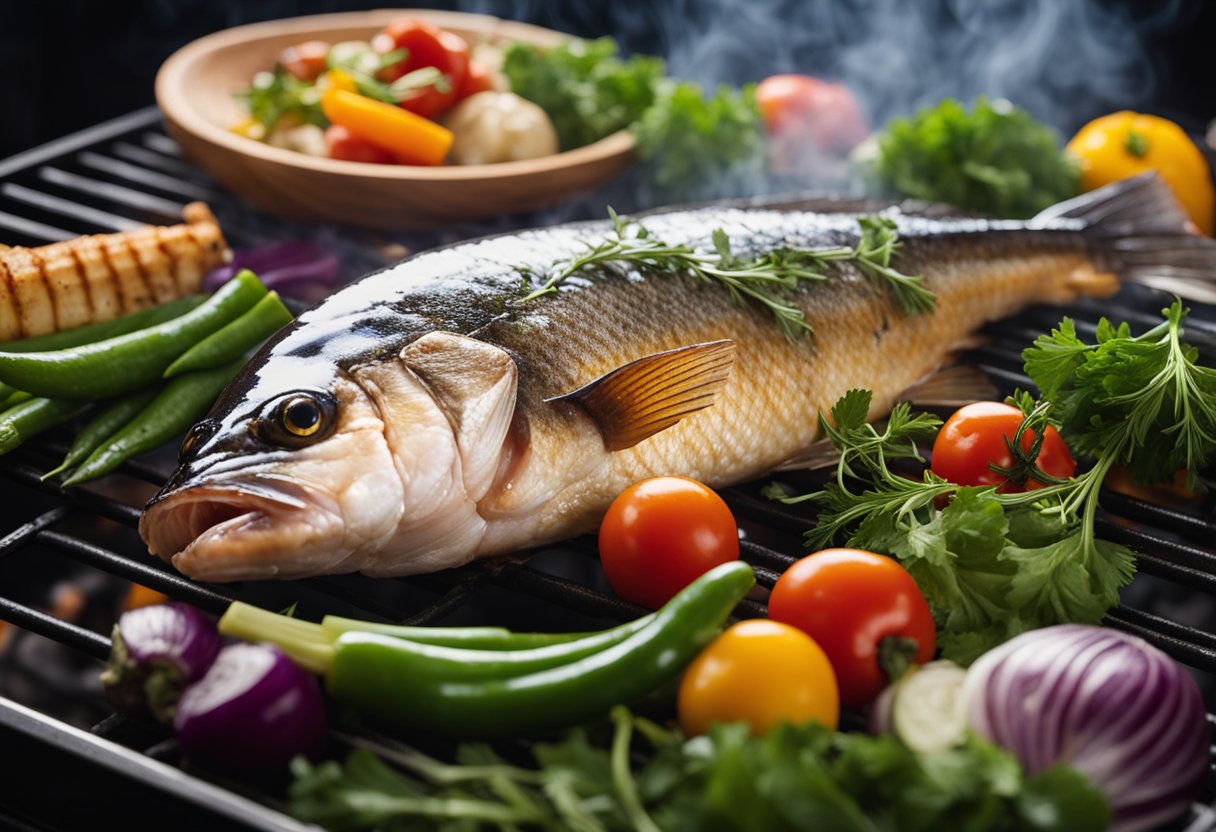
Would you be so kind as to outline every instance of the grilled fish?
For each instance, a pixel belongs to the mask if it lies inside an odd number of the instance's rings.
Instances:
[[[603,224],[579,224],[491,238],[424,253],[353,283],[306,312],[262,349],[183,442],[181,467],[147,507],[139,527],[149,549],[192,578],[211,581],[296,577],[357,571],[377,577],[427,572],[592,531],[615,495],[637,479],[662,474],[683,474],[719,487],[756,477],[796,458],[817,439],[817,413],[854,386],[873,389],[875,413],[889,408],[904,389],[933,371],[977,326],[1037,302],[1067,302],[1083,292],[1112,289],[1111,271],[1135,277],[1157,269],[1185,278],[1214,268],[1216,243],[1187,233],[1178,207],[1158,180],[1139,177],[1058,206],[1027,222],[917,216],[886,205],[903,242],[895,263],[902,273],[923,275],[937,302],[933,314],[905,315],[886,290],[846,263],[828,281],[801,285],[795,296],[815,336],[791,340],[761,306],[736,303],[721,285],[611,266],[580,271],[556,294],[522,302],[521,274],[544,274],[610,233]],[[712,251],[711,229],[723,229],[740,258],[777,249],[856,244],[859,212],[876,206],[787,204],[725,204],[645,215],[644,226],[660,240]]]
[[[34,336],[108,320],[143,308],[199,292],[205,275],[228,260],[229,249],[209,208],[204,203],[190,203],[183,210],[184,223],[170,227],[148,226],[115,234],[86,236],[35,248],[0,246],[0,342]]]

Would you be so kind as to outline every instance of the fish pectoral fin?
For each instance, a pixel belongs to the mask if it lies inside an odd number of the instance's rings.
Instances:
[[[839,463],[840,453],[832,443],[830,439],[820,439],[793,455],[784,460],[773,468],[772,472],[780,472],[804,470],[816,471],[834,467]]]
[[[959,364],[940,369],[916,382],[897,397],[895,401],[906,401],[918,408],[954,408],[977,401],[996,399],[998,390],[991,380],[982,370],[970,365]]]
[[[440,331],[427,333],[402,349],[400,359],[407,369],[422,380],[452,423],[461,460],[465,487],[474,500],[482,498],[493,482],[508,435],[517,399],[517,365],[510,355],[499,347],[458,334]]]
[[[599,426],[606,450],[613,451],[627,449],[675,424],[687,416],[712,404],[714,396],[728,380],[735,355],[735,343],[729,339],[678,348],[637,359],[611,371],[576,391],[547,400],[578,403]]]

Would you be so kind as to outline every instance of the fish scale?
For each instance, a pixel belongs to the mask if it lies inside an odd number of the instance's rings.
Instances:
[[[151,549],[197,580],[290,577],[358,570],[374,575],[410,575],[547,543],[594,528],[614,496],[637,479],[664,474],[687,475],[720,487],[759,476],[805,451],[817,437],[817,415],[853,387],[873,390],[875,417],[887,411],[903,391],[938,367],[981,325],[1035,303],[1052,303],[1115,287],[1105,272],[1136,278],[1164,264],[1176,274],[1216,267],[1216,243],[1187,234],[1179,210],[1158,180],[1141,177],[1056,207],[1027,222],[917,216],[892,205],[867,206],[896,222],[901,244],[892,265],[902,273],[921,275],[937,302],[933,313],[905,314],[890,289],[847,262],[831,263],[824,281],[804,282],[791,294],[815,335],[788,338],[769,310],[754,302],[737,303],[721,284],[623,263],[600,264],[571,275],[556,292],[524,302],[526,275],[534,287],[613,233],[605,223],[581,224],[480,240],[422,253],[344,288],[303,315],[262,349],[212,409],[184,463],[143,514],[141,532]],[[714,229],[725,231],[735,258],[751,259],[778,248],[854,247],[860,234],[856,210],[829,212],[832,202],[768,206],[724,205],[646,215],[640,219],[658,240],[712,252]],[[316,410],[316,436],[302,439],[284,428],[288,404]]]

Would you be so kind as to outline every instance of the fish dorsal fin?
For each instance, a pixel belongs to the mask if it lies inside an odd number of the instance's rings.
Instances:
[[[456,333],[437,331],[422,336],[405,347],[400,354],[401,362],[422,381],[452,422],[462,464],[465,487],[473,499],[480,499],[490,487],[499,466],[501,453],[507,438],[515,408],[517,389],[517,365],[510,355],[499,347]]]
[[[627,449],[675,424],[685,417],[710,405],[714,396],[727,381],[735,355],[735,343],[729,339],[688,346],[654,354],[622,365],[576,391],[548,400],[572,402],[581,405],[598,425],[607,451]]]

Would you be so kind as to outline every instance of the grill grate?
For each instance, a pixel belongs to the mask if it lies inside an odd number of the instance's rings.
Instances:
[[[312,619],[325,612],[421,623],[494,623],[522,629],[587,629],[638,615],[644,611],[608,592],[591,539],[581,539],[513,559],[402,580],[341,576],[286,583],[245,583],[211,586],[191,582],[146,554],[135,533],[141,506],[173,465],[166,455],[127,464],[104,484],[64,494],[39,478],[62,457],[68,436],[59,432],[0,459],[4,519],[0,526],[0,618],[49,641],[57,660],[82,664],[88,697],[99,698],[95,674],[109,651],[112,609],[91,622],[47,609],[47,598],[62,581],[130,581],[219,614],[234,597],[274,609],[296,604],[301,615]],[[386,238],[350,230],[319,229],[255,213],[216,188],[202,173],[181,159],[150,108],[0,163],[0,240],[34,246],[84,233],[177,221],[185,201],[207,199],[234,248],[294,237],[321,238],[339,252],[345,278],[379,267],[407,249],[503,229],[503,224],[460,227],[439,235]],[[251,828],[290,829],[299,825],[278,812],[275,789],[251,789],[181,765],[165,733],[108,713],[95,701],[84,732],[53,715],[0,698],[0,732],[14,783],[33,782],[38,772],[80,771],[109,794],[154,796],[163,819],[187,829],[222,822]],[[1216,701],[1216,615],[1209,595],[1216,591],[1216,555],[1206,547],[1216,529],[1212,502],[1167,504],[1107,489],[1102,496],[1101,534],[1131,545],[1139,554],[1139,575],[1106,623],[1144,638],[1198,671],[1210,709]],[[1079,302],[1073,309],[1037,308],[989,328],[989,342],[969,356],[1005,391],[1027,383],[1020,371],[1019,349],[1066,313],[1076,317],[1080,331],[1092,330],[1100,314],[1140,323],[1165,304],[1159,292],[1130,286],[1111,302]],[[756,568],[759,585],[767,589],[801,552],[800,535],[810,524],[808,514],[761,498],[757,483],[724,492],[743,530],[742,556]],[[10,798],[0,789],[0,813],[69,827],[74,820],[95,817],[99,804],[49,806],[43,791],[14,788]],[[1216,353],[1216,308],[1201,306],[1194,311],[1187,335],[1202,348]],[[1197,805],[1187,829],[1216,830],[1216,809]],[[14,650],[11,643],[0,664],[0,691],[9,694]],[[780,479],[794,490],[807,490],[818,481],[810,474],[789,474]],[[764,588],[740,608],[744,616],[764,614]]]

